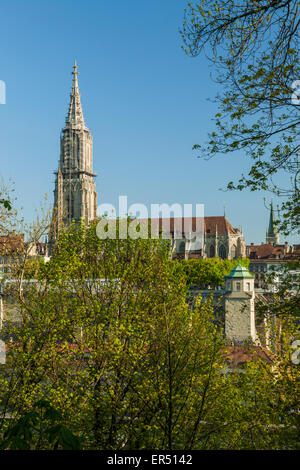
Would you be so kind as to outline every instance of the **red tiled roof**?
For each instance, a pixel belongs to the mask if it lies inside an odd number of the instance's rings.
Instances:
[[[266,348],[258,346],[249,346],[236,345],[232,346],[228,346],[223,353],[228,360],[231,366],[236,367],[250,361],[256,361],[260,359],[264,360],[270,364],[273,362],[273,357],[271,353]]]
[[[8,235],[1,235],[0,238],[0,254],[4,255],[10,253],[8,252],[22,250],[24,247],[24,234],[10,234]]]
[[[291,252],[289,248],[285,245],[274,245],[270,243],[269,244],[253,245],[248,245],[246,248],[247,256],[251,259],[291,259],[295,257],[299,256],[300,252]]]
[[[202,218],[195,217],[169,218],[152,218],[151,223],[152,227],[157,227],[159,224],[159,232],[163,231],[169,233],[173,233],[176,231],[183,233],[186,231],[195,232],[201,231],[202,228],[207,236],[213,236],[216,234],[216,230],[220,235],[225,235],[229,232],[231,234],[235,234],[240,233],[238,229],[232,227],[232,226],[224,216],[210,216],[208,217],[204,217],[204,222]],[[140,222],[147,221],[147,219],[139,219]]]
[[[205,217],[204,220],[205,228],[205,232],[206,234],[209,229],[211,234],[215,235],[216,231],[216,227],[217,228],[218,234],[223,234],[221,235],[227,234],[228,230],[230,234],[235,234],[240,232],[237,228],[233,228],[232,226],[224,216],[217,216],[215,217]]]

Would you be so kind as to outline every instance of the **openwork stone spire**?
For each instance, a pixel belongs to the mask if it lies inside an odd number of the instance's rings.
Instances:
[[[279,243],[279,235],[275,225],[275,220],[273,207],[273,203],[271,201],[270,211],[269,226],[266,235],[266,243],[280,244]]]
[[[96,219],[97,215],[97,196],[94,178],[96,177],[93,171],[93,141],[90,129],[87,128],[84,121],[80,98],[78,83],[78,74],[76,60],[73,69],[73,83],[71,92],[69,110],[66,119],[66,124],[61,133],[60,142],[60,159],[58,169],[56,173],[54,196],[54,208],[56,232],[63,226],[70,226],[73,221],[78,222],[82,220],[89,222]]]
[[[68,113],[66,119],[66,126],[71,126],[76,128],[85,127],[84,119],[82,109],[79,90],[78,81],[78,74],[77,65],[75,59],[73,69],[72,75],[73,73],[73,81],[72,90],[70,96],[70,101]]]

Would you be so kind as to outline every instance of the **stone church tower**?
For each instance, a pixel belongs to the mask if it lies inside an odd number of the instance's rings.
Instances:
[[[91,132],[85,125],[82,109],[78,84],[78,74],[76,60],[73,69],[73,84],[70,96],[70,102],[65,125],[61,132],[60,145],[60,158],[58,171],[56,173],[54,196],[54,214],[56,231],[63,226],[69,226],[73,220],[77,223],[81,218],[87,222],[95,219],[97,215],[97,196],[94,179],[96,176],[93,172],[93,145]]]
[[[268,230],[266,232],[266,244],[271,243],[275,245],[278,245],[280,242],[279,234],[276,228],[275,224],[275,220],[273,207],[273,203],[271,202],[270,210],[270,214]]]
[[[245,341],[249,341],[253,343],[257,343],[257,335],[255,323],[255,314],[254,301],[255,297],[254,282],[254,276],[244,267],[239,263],[231,272],[229,276],[225,276],[225,293],[224,297],[225,319],[225,332],[226,338],[237,344]]]

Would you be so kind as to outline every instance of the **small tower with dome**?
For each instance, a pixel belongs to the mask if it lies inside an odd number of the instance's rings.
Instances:
[[[255,314],[254,301],[255,297],[254,284],[254,276],[243,266],[239,263],[231,272],[228,276],[225,276],[225,293],[224,297],[225,315],[225,334],[227,339],[235,343],[241,343],[248,341],[255,343],[257,342],[257,335],[255,325]]]

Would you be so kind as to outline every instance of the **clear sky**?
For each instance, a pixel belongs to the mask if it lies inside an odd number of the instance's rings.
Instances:
[[[236,227],[243,226],[247,243],[264,241],[268,215],[263,199],[268,194],[244,192],[221,192],[228,181],[238,177],[250,164],[243,154],[222,156],[206,161],[200,160],[192,149],[193,144],[205,142],[208,131],[213,129],[212,118],[217,111],[216,105],[208,100],[216,94],[217,86],[209,77],[212,71],[205,57],[188,58],[182,50],[179,29],[182,24],[186,0],[3,0],[1,4],[0,53],[0,79],[5,81],[7,89],[7,103],[0,106],[1,135],[0,144],[1,174],[6,182],[10,178],[14,181],[19,205],[23,207],[25,219],[30,220],[46,193],[53,202],[54,174],[58,164],[60,131],[64,124],[71,87],[73,61],[77,60],[79,71],[79,84],[86,123],[91,129],[94,140],[94,169],[98,176],[96,180],[99,202],[117,205],[118,195],[128,195],[128,203],[178,203],[204,203],[206,216],[223,215],[225,202],[227,219]],[[296,242],[296,237],[290,237],[289,242]]]

